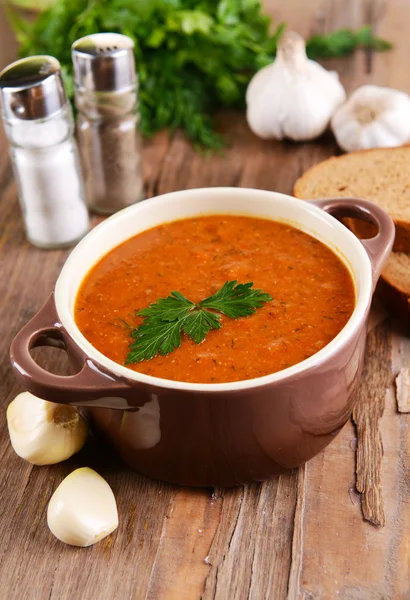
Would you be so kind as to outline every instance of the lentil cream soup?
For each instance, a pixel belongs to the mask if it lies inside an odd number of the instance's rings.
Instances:
[[[210,331],[203,343],[197,344],[185,335],[179,348],[169,354],[126,366],[147,375],[185,382],[218,383],[237,381],[268,375],[300,362],[314,354],[330,342],[346,324],[354,310],[355,294],[352,279],[346,267],[331,249],[309,235],[289,225],[259,218],[228,215],[212,215],[171,222],[140,233],[117,247],[100,260],[85,277],[76,299],[75,316],[79,329],[95,348],[109,358],[123,365],[131,342],[130,331],[123,321],[135,327],[143,322],[135,313],[176,290],[194,302],[198,302],[219,290],[226,281],[250,282],[273,297],[251,316],[234,319],[222,316],[222,329]]]

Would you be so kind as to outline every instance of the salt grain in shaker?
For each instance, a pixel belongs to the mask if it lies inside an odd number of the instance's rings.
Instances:
[[[2,118],[11,148],[11,157],[28,238],[31,243],[41,248],[56,248],[72,245],[86,234],[89,227],[88,211],[85,204],[83,186],[76,145],[73,137],[74,127],[71,108],[65,94],[59,62],[51,56],[34,56],[14,62],[0,73],[0,94]]]
[[[138,85],[133,53],[134,45],[132,40],[127,36],[111,33],[100,33],[87,36],[76,41],[72,47],[72,52],[75,80],[75,99],[78,110],[77,127],[77,135],[82,161],[87,201],[90,209],[103,214],[110,214],[143,199],[143,183],[141,171],[141,144],[138,129],[137,89]]]

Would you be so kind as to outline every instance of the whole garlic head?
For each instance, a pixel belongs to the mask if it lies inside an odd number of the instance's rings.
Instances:
[[[333,116],[331,124],[333,132],[340,147],[347,152],[351,151],[381,147],[393,147],[402,145],[410,140],[410,99],[408,95],[401,91],[390,88],[371,85],[366,85],[357,89],[345,104],[338,109]]]
[[[345,101],[346,95],[336,72],[330,72],[314,61],[307,59],[304,40],[300,35],[294,32],[285,32],[280,38],[276,59],[273,63],[261,69],[250,81],[246,94],[247,108],[247,121],[252,131],[260,137],[278,139],[289,138],[296,141],[310,140],[316,138],[325,131],[336,108]]]
[[[114,531],[118,525],[118,513],[114,495],[108,483],[96,472],[90,468],[84,467],[75,470],[62,481],[55,491],[49,503],[47,515],[48,526],[53,534],[62,542],[76,546],[86,547],[98,542]]]
[[[18,455],[29,462],[36,465],[45,465],[58,463],[67,459],[80,450],[85,443],[88,433],[88,427],[85,420],[74,407],[50,402],[41,399],[28,392],[23,392],[16,397],[7,408],[7,419],[10,438],[13,448]]]

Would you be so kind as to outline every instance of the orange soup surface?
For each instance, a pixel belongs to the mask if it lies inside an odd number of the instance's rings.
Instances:
[[[75,313],[76,325],[94,347],[110,359],[124,365],[131,338],[124,321],[134,327],[143,322],[134,313],[176,290],[196,303],[218,291],[226,281],[250,282],[274,298],[253,315],[235,320],[222,315],[222,329],[210,331],[203,343],[197,344],[184,336],[180,347],[169,354],[127,366],[147,375],[185,382],[220,383],[250,379],[274,373],[306,359],[328,344],[346,324],[354,310],[355,298],[354,286],[347,268],[331,249],[309,235],[286,224],[252,217],[227,215],[212,215],[171,222],[140,233],[117,247],[101,259],[86,276],[77,295]]]

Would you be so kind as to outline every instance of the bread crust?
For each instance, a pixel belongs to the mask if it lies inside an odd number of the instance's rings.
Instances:
[[[410,290],[406,290],[403,284],[391,282],[387,276],[382,273],[377,287],[383,301],[391,314],[398,318],[410,333]],[[303,174],[295,183],[293,190],[293,195],[298,198],[307,200],[305,190],[309,182],[316,177],[319,178],[322,170],[336,161],[343,160],[345,156],[359,155],[373,153],[378,154],[386,152],[402,152],[408,149],[410,165],[410,147],[408,145],[395,148],[381,148],[353,152],[348,155],[334,156],[322,162],[315,165]],[[401,219],[394,219],[396,230],[396,236],[393,249],[398,252],[402,252],[410,254],[410,223]],[[349,218],[344,218],[343,223],[347,226],[360,238],[366,238],[370,237],[376,233],[373,225],[357,219]],[[343,195],[334,195],[335,198],[343,198]]]
[[[410,253],[410,224],[403,221],[394,220],[396,232],[393,248],[394,251],[399,252]],[[371,232],[371,225],[365,222],[362,222],[356,219],[346,219],[346,223],[351,230],[360,238],[372,237]]]
[[[377,288],[380,296],[388,311],[397,318],[398,318],[407,330],[410,331],[410,300],[409,296],[405,291],[400,289],[393,285],[382,275],[378,283]]]
[[[353,152],[330,158],[315,165],[307,171],[294,183],[293,194],[296,198],[307,199],[305,189],[308,181],[314,179],[316,175],[320,177],[319,173],[328,165],[336,161],[343,160],[347,156],[351,156],[367,154],[381,154],[387,151],[390,153],[408,151],[410,160],[410,147],[408,145],[395,148],[378,148]],[[410,222],[395,218],[394,221],[396,229],[396,235],[393,250],[400,252],[410,253]],[[363,238],[368,237],[371,232],[367,223],[354,219],[345,219],[346,223],[353,232],[359,237]],[[334,195],[335,198],[343,198],[343,195]]]
[[[304,179],[310,179],[311,175],[315,173],[316,170],[321,170],[323,166],[336,161],[343,160],[348,157],[366,154],[379,154],[387,152],[392,153],[406,151],[408,150],[410,155],[410,143],[402,146],[390,148],[377,148],[362,150],[346,153],[336,156],[332,156],[325,160],[318,163],[309,169],[298,178],[294,185],[293,191],[293,195],[298,198],[305,199],[301,196],[302,184],[304,185]]]

